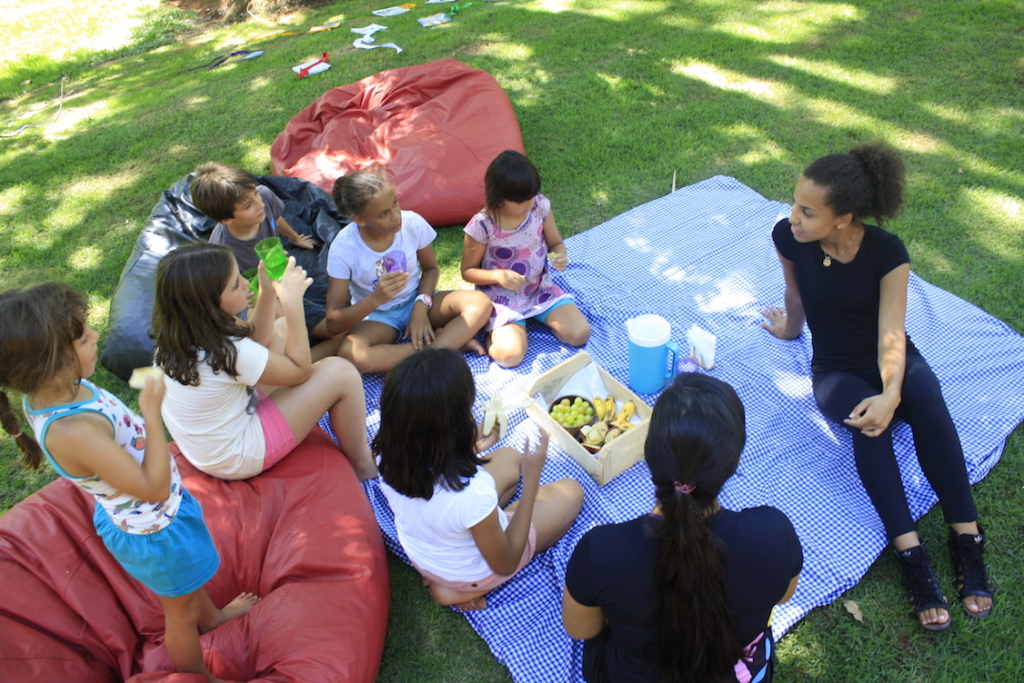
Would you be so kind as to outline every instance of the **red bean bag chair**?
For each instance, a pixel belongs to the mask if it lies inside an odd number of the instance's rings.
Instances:
[[[201,637],[206,662],[215,676],[232,681],[314,682],[318,681],[371,683],[376,678],[384,641],[389,604],[389,582],[382,538],[371,507],[348,462],[323,432],[317,429],[297,449],[269,471],[249,481],[227,482],[200,474],[171,446],[187,487],[199,500],[221,558],[220,569],[206,587],[215,604],[222,605],[242,591],[256,592],[264,598],[247,615],[229,621]],[[163,646],[164,618],[157,597],[127,575],[107,551],[92,526],[93,501],[66,479],[45,486],[0,517],[0,670],[3,681],[74,682],[205,683],[199,674],[176,674]]]
[[[271,146],[272,173],[305,179],[330,192],[336,178],[377,164],[386,167],[393,176],[402,208],[420,213],[433,227],[464,223],[484,206],[483,179],[487,165],[504,149],[524,150],[519,125],[508,99],[498,82],[487,72],[470,67],[452,58],[385,71],[348,85],[332,88],[293,118]]]

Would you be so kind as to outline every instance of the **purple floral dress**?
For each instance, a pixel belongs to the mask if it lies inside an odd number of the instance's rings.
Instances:
[[[531,209],[522,223],[510,232],[502,231],[485,208],[474,216],[464,229],[465,233],[486,246],[480,267],[489,270],[511,270],[525,276],[527,282],[520,290],[512,291],[498,285],[477,285],[477,289],[484,292],[491,298],[494,308],[486,329],[490,330],[544,313],[559,301],[572,297],[551,282],[547,258],[547,247],[543,234],[543,224],[550,212],[550,202],[545,196],[538,194]]]

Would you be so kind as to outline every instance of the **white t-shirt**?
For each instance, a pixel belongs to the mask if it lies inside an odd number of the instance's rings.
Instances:
[[[227,372],[214,373],[201,353],[199,367],[199,386],[185,386],[165,375],[166,392],[162,405],[162,417],[172,437],[188,460],[200,470],[212,476],[229,480],[250,478],[262,472],[265,449],[265,442],[261,422],[254,412],[258,399],[253,388],[266,368],[269,358],[269,350],[250,338],[234,340],[237,351],[236,369],[239,375],[233,379]]]
[[[413,211],[402,211],[402,228],[394,237],[392,244],[384,251],[378,252],[366,245],[359,233],[358,227],[354,222],[346,225],[333,241],[328,257],[327,272],[330,277],[350,281],[351,304],[355,304],[373,292],[380,276],[386,272],[386,264],[391,262],[406,263],[404,269],[409,275],[407,285],[399,294],[381,306],[378,310],[388,310],[403,305],[418,289],[421,270],[417,256],[419,250],[431,244],[436,237],[436,232],[423,217]]]
[[[410,498],[398,493],[382,480],[381,487],[393,512],[399,541],[411,560],[420,568],[450,581],[476,581],[487,577],[494,573],[475,544],[470,528],[481,522],[497,508],[498,500],[494,479],[485,469],[479,468],[464,490],[453,492],[437,484],[430,500]],[[503,531],[509,523],[504,511],[499,510],[499,520]]]

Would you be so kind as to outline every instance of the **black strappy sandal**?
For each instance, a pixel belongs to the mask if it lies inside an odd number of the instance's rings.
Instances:
[[[894,550],[902,570],[904,582],[915,618],[925,630],[936,632],[948,629],[953,621],[948,602],[940,589],[936,574],[926,549],[923,544],[902,551]],[[947,611],[949,618],[943,623],[920,623],[920,615],[930,609],[942,609]]]
[[[984,531],[979,523],[979,534],[958,534],[951,528],[949,534],[949,545],[956,576],[955,585],[961,604],[967,597],[994,597],[994,587],[988,577],[983,555],[985,542]],[[964,606],[965,611],[970,618],[979,619],[989,616],[991,607],[983,611],[973,612]]]

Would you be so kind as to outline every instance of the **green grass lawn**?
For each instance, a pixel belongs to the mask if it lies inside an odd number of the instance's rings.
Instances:
[[[62,2],[60,16],[41,0],[1,0],[0,55],[0,135],[21,134],[0,139],[0,290],[49,278],[64,280],[90,295],[92,326],[105,333],[109,302],[123,264],[160,193],[204,160],[222,160],[268,174],[270,144],[294,114],[326,90],[385,69],[452,57],[492,73],[504,87],[518,116],[528,153],[540,171],[565,236],[573,235],[672,189],[718,174],[732,175],[769,198],[788,201],[800,170],[815,157],[881,138],[904,152],[909,167],[908,208],[890,227],[906,241],[916,273],[1024,331],[1024,167],[1024,4],[1018,0],[602,0],[477,1],[448,25],[424,30],[413,19],[440,9],[421,5],[408,14],[382,20],[368,12],[390,3],[352,0],[312,11],[225,27],[203,26],[187,13],[149,1]],[[925,635],[911,621],[894,561],[885,555],[846,597],[860,604],[866,620],[858,624],[838,602],[809,614],[780,644],[780,681],[1006,681],[1021,677],[1024,609],[1020,594],[1024,552],[1024,438],[1020,429],[1010,437],[1002,462],[974,491],[990,536],[991,572],[1001,591],[992,618],[974,623],[957,607],[951,632]],[[428,601],[413,570],[392,560],[393,604],[380,681],[509,681],[509,676],[461,617]],[[6,509],[50,479],[51,473],[23,473],[11,440],[0,439],[0,509]],[[446,286],[458,283],[459,230],[442,230],[437,244]],[[353,50],[350,29],[376,21],[390,28],[376,36],[405,50]],[[206,72],[187,69],[239,48],[265,49],[263,58]],[[328,50],[332,70],[297,80],[289,67]],[[922,521],[922,535],[935,547],[943,541],[942,516],[933,511]],[[102,370],[96,380],[132,404],[134,391]],[[278,36],[334,20],[343,26],[331,32]],[[952,580],[942,551],[934,553],[942,581]],[[957,321],[950,320],[950,338],[955,344]]]

